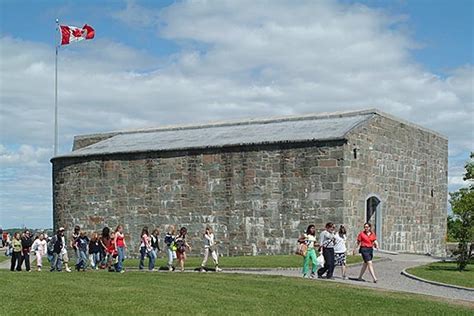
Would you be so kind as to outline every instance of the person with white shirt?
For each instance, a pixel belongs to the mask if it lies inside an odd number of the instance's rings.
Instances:
[[[340,266],[342,270],[342,277],[344,281],[346,278],[346,253],[347,249],[346,245],[347,233],[345,227],[341,224],[339,230],[335,235],[335,243],[334,247],[335,259],[335,266]]]
[[[41,271],[42,265],[42,259],[47,253],[47,241],[46,241],[43,233],[41,233],[37,239],[33,242],[32,248],[35,252],[37,265],[37,271]]]
[[[326,274],[326,279],[333,279],[334,263],[334,246],[335,238],[334,234],[335,226],[332,222],[328,222],[325,226],[325,230],[320,233],[320,247],[322,248],[322,252],[324,257],[324,266],[318,269],[318,278],[323,278],[323,274],[327,273]]]
[[[212,229],[209,227],[207,227],[203,236],[204,236],[204,258],[202,262],[200,271],[205,273],[206,269],[206,265],[208,260],[209,253],[211,253],[211,256],[215,264],[215,272],[219,272],[223,270],[218,267],[218,258],[216,246],[216,243],[214,239],[214,235]]]

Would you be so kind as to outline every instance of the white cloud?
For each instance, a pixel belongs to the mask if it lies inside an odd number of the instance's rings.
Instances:
[[[431,73],[411,58],[411,50],[420,47],[403,30],[404,17],[395,16],[360,5],[346,5],[323,1],[303,1],[296,5],[292,2],[276,1],[240,2],[234,1],[183,1],[159,11],[152,11],[129,1],[124,11],[112,13],[115,18],[138,27],[156,27],[157,35],[180,44],[179,52],[164,59],[119,43],[104,39],[81,43],[60,51],[59,90],[60,124],[62,151],[69,149],[76,134],[178,123],[201,122],[225,118],[238,118],[366,108],[375,107],[449,136],[451,158],[474,149],[473,65],[461,65],[444,78]],[[23,144],[29,146],[14,150],[1,149],[1,163],[34,164],[52,145],[54,93],[54,55],[50,46],[3,36],[0,40],[0,144]],[[449,170],[454,174],[450,179],[450,185],[460,184],[454,169]],[[44,171],[36,169],[40,179]],[[50,192],[45,189],[44,194],[50,196]]]
[[[21,145],[18,149],[14,150],[9,150],[2,144],[0,144],[0,165],[3,168],[13,167],[12,166],[16,167],[20,165],[24,168],[27,167],[37,167],[46,163],[48,163],[51,150],[48,148],[36,148],[30,145]]]
[[[149,27],[157,24],[159,15],[158,12],[152,11],[154,10],[149,10],[141,6],[136,4],[137,1],[127,0],[125,9],[120,11],[114,12],[111,15],[115,18],[121,21],[129,26],[137,28],[144,27]]]

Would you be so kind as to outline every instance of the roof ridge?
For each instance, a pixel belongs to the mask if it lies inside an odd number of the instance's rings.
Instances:
[[[222,121],[217,121],[201,124],[171,125],[167,126],[128,130],[115,131],[100,133],[78,135],[74,137],[75,140],[97,136],[105,136],[109,135],[111,136],[124,134],[149,133],[163,131],[174,131],[181,130],[200,129],[233,126],[239,126],[261,124],[277,123],[281,122],[298,121],[336,118],[349,117],[361,115],[376,114],[380,112],[376,109],[365,109],[363,110],[341,111],[331,112],[313,113],[298,115],[277,116],[269,118],[262,118]]]

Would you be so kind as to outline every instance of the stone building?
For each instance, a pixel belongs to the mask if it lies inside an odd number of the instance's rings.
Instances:
[[[163,233],[169,224],[188,227],[194,249],[201,249],[203,228],[208,225],[215,230],[217,239],[221,240],[220,252],[228,255],[293,253],[298,235],[311,223],[320,228],[329,221],[348,226],[351,248],[356,235],[366,221],[372,222],[383,250],[443,255],[445,250],[447,203],[447,138],[439,134],[375,110],[358,111],[189,126],[182,126],[77,136],[71,153],[53,158],[53,209],[54,227],[65,226],[69,234],[76,223],[88,231],[98,231],[105,225],[112,227],[123,223],[132,250],[136,250],[142,226],[159,227]]]

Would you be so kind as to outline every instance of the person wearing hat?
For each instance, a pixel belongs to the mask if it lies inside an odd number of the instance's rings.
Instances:
[[[65,270],[68,272],[72,272],[68,265],[69,260],[68,258],[66,244],[64,235],[64,231],[65,231],[64,227],[60,227],[56,235],[52,237],[50,242],[52,246],[53,250],[53,259],[51,263],[51,272],[56,271],[62,271],[62,265],[64,262]]]

